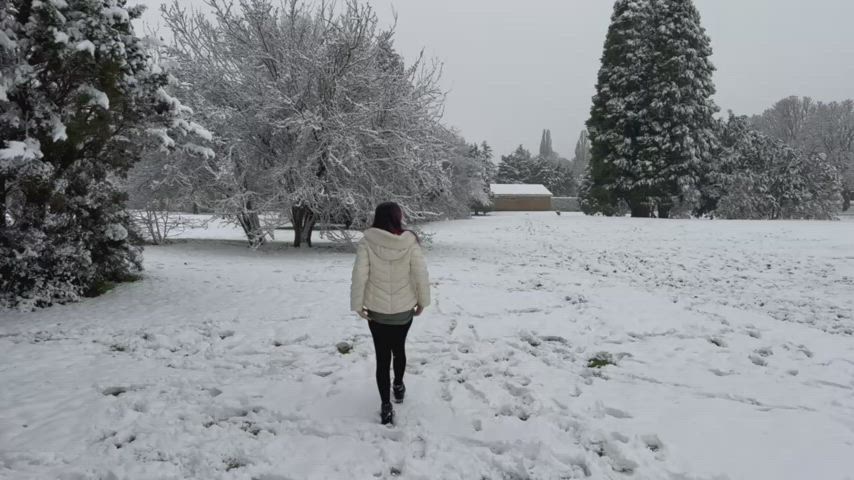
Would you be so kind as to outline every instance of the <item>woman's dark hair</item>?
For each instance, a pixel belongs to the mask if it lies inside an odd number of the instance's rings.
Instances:
[[[376,209],[372,226],[374,228],[381,229],[396,235],[401,235],[404,231],[402,223],[403,219],[403,212],[400,206],[393,202],[383,202]]]

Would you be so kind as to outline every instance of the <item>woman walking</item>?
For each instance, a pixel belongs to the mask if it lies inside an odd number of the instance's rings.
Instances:
[[[419,316],[430,303],[428,272],[418,238],[414,233],[403,228],[403,212],[399,205],[389,202],[377,206],[372,227],[366,231],[358,247],[357,256],[352,275],[351,298],[351,309],[368,322],[376,352],[376,380],[381,399],[381,424],[391,424],[395,418],[390,399],[391,390],[397,403],[403,402],[406,390],[403,380],[406,364],[405,341],[414,316]],[[389,370],[393,358],[394,383],[390,381]]]

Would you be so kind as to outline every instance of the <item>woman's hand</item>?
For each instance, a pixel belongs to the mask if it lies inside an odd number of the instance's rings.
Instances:
[[[359,311],[358,314],[361,318],[367,321],[370,321],[370,318],[368,314],[368,311],[364,309],[363,309]]]
[[[424,309],[421,305],[416,305],[415,309],[414,310],[414,314],[415,316],[419,316],[423,313]]]

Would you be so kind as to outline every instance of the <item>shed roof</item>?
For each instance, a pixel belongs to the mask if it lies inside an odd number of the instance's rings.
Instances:
[[[553,195],[543,184],[492,184],[490,188],[493,194],[497,196],[551,196]]]

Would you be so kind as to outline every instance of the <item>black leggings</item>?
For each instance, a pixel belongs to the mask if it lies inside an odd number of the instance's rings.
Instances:
[[[376,380],[382,402],[386,403],[390,402],[390,380],[389,371],[393,356],[395,383],[402,383],[406,365],[405,340],[412,323],[411,321],[404,325],[388,325],[370,321],[369,325],[372,335],[375,348],[377,364],[376,369]]]

